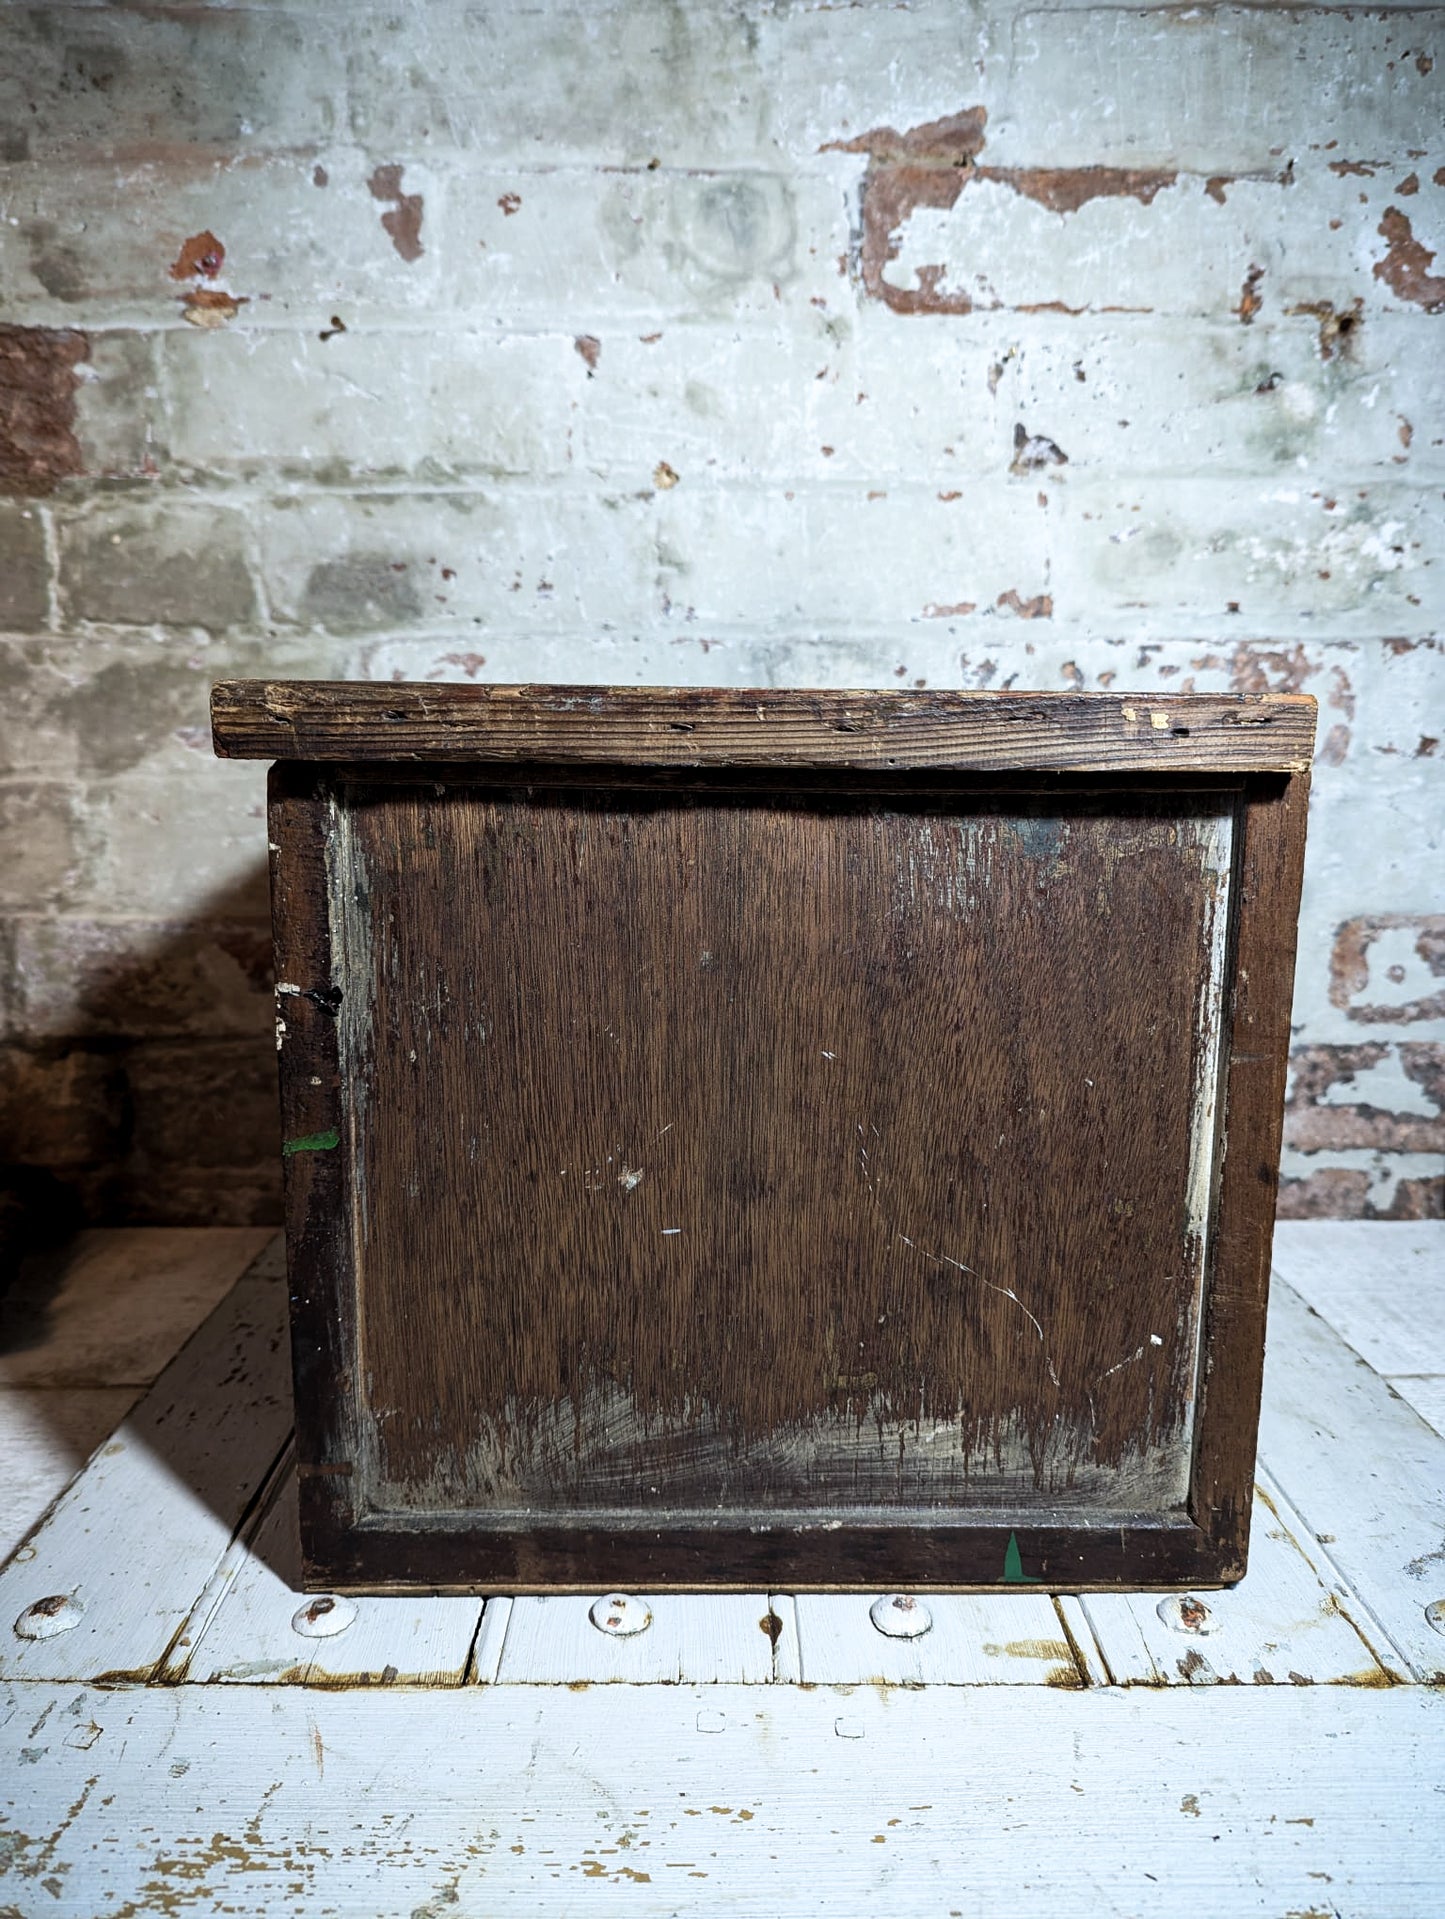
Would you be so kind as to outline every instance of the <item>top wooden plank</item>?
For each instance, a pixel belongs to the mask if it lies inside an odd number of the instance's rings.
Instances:
[[[233,681],[213,687],[212,716],[216,751],[221,757],[359,762],[490,762],[728,768],[1188,773],[1296,773],[1310,765],[1317,703],[1303,695],[1199,695],[777,690]]]

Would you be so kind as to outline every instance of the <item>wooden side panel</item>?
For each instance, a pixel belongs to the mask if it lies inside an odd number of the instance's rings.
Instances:
[[[1243,811],[1238,849],[1238,896],[1231,986],[1230,1037],[1221,1106],[1213,1255],[1208,1288],[1198,1430],[1190,1493],[1190,1513],[1220,1551],[1222,1578],[1236,1580],[1245,1572],[1283,1113],[1295,952],[1309,788],[1308,774],[1252,790]]]
[[[335,806],[327,787],[312,768],[276,766],[269,777],[269,819],[288,1268],[291,1304],[299,1509],[307,1571],[316,1566],[322,1583],[335,1543],[353,1524],[355,1290],[351,1214],[352,1167],[343,1139],[345,1122],[337,1027],[347,1007],[347,986],[338,981],[333,963],[331,866],[335,839]]]
[[[1190,1462],[1222,948],[1234,799],[995,800],[891,806],[443,789],[346,789],[333,893],[345,954],[339,961],[360,1291],[358,1499],[372,1515],[657,1520],[732,1513],[978,1508],[983,1516],[1183,1513]]]

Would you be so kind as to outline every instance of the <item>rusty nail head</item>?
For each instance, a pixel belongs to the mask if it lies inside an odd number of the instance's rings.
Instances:
[[[885,1636],[900,1639],[916,1639],[930,1630],[933,1622],[928,1608],[911,1594],[887,1594],[876,1599],[870,1607],[869,1617],[875,1629]]]
[[[302,1637],[319,1638],[335,1636],[343,1632],[353,1624],[357,1616],[357,1607],[345,1598],[329,1595],[322,1595],[310,1599],[297,1610],[291,1621],[293,1630]]]
[[[652,1614],[645,1601],[626,1594],[613,1593],[599,1599],[590,1607],[589,1616],[593,1625],[600,1631],[614,1637],[629,1637],[645,1632],[652,1622]]]
[[[14,1623],[14,1632],[19,1637],[32,1640],[47,1639],[74,1629],[84,1615],[84,1605],[71,1594],[54,1594],[34,1602],[20,1614]]]
[[[1425,1607],[1425,1616],[1428,1623],[1436,1632],[1445,1635],[1445,1599],[1439,1599],[1432,1602]]]
[[[1171,1595],[1160,1602],[1156,1609],[1159,1619],[1173,1630],[1195,1636],[1206,1636],[1218,1631],[1218,1624],[1209,1606],[1193,1595]]]

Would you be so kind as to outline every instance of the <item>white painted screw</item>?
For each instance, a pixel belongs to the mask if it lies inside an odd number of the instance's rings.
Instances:
[[[1437,1632],[1445,1636],[1445,1599],[1439,1599],[1425,1606],[1425,1616],[1428,1624]]]
[[[348,1629],[357,1618],[357,1609],[354,1603],[343,1597],[323,1595],[310,1600],[295,1612],[291,1622],[293,1629],[298,1635],[309,1638],[324,1638],[338,1635]]]
[[[14,1622],[14,1634],[24,1639],[37,1640],[55,1637],[71,1630],[80,1623],[85,1610],[81,1601],[69,1594],[57,1594],[40,1599],[24,1610]]]
[[[870,1607],[869,1617],[874,1627],[882,1634],[891,1638],[908,1640],[920,1637],[930,1630],[933,1622],[928,1608],[920,1601],[908,1594],[887,1594],[876,1599]]]
[[[1219,1628],[1210,1608],[1201,1600],[1191,1595],[1171,1595],[1160,1602],[1156,1609],[1158,1617],[1173,1630],[1192,1636],[1205,1636],[1215,1633]]]
[[[644,1601],[626,1594],[614,1593],[598,1599],[590,1608],[589,1616],[593,1625],[600,1631],[610,1636],[628,1637],[643,1633],[652,1623],[651,1611]]]

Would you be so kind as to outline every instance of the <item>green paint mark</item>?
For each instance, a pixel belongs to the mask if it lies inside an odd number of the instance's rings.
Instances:
[[[1011,1533],[1006,1552],[1002,1578],[1004,1583],[1042,1583],[1039,1579],[1024,1573],[1016,1533]]]
[[[332,1128],[322,1132],[299,1137],[283,1142],[283,1156],[287,1157],[303,1152],[334,1150],[340,1143],[339,1129]]]

